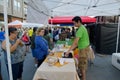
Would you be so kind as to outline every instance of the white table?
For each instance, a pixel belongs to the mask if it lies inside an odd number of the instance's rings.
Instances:
[[[47,62],[43,62],[39,68],[37,70],[34,76],[33,80],[80,80],[76,71],[75,63],[73,62],[69,62],[69,63],[64,65],[60,67],[54,66],[49,66]]]
[[[59,66],[49,66],[47,62],[45,60],[37,70],[34,76],[33,80],[80,80],[76,71],[75,63],[73,59],[72,61],[70,59],[68,63],[58,67]],[[69,48],[67,47],[65,48],[59,48],[57,51],[56,48],[53,49],[55,52],[54,56],[57,57],[61,58],[62,57],[62,53]],[[58,51],[63,51],[61,52],[56,52]],[[67,63],[68,58],[67,60],[65,60]],[[74,58],[70,58],[72,59]]]

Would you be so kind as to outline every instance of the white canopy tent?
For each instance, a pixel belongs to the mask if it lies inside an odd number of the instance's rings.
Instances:
[[[8,26],[10,25],[14,25],[12,26],[17,25],[21,25],[23,23],[21,21],[17,20],[14,21],[9,23]]]
[[[23,22],[22,27],[46,27],[42,24],[34,23],[24,23]]]
[[[52,17],[56,16],[109,16],[120,15],[120,0],[37,0],[38,1],[37,2],[41,2],[40,3],[36,3],[36,2],[36,0],[26,0],[28,1],[28,6],[31,6],[33,8],[36,6],[40,8],[36,8],[36,11],[44,14],[40,15],[43,16],[41,15],[54,16]],[[116,53],[118,50],[118,46],[119,42],[118,44],[119,36],[119,26],[120,22],[118,25],[117,41],[116,42]],[[40,7],[38,6],[41,5],[46,6],[44,7]],[[33,13],[34,16],[39,16],[37,15]],[[44,21],[46,18],[45,16]],[[29,7],[28,10],[30,9]],[[33,6],[31,5],[34,5],[34,6]],[[28,14],[30,14],[29,12]],[[31,3],[32,1],[32,4]],[[46,8],[48,9],[45,9]],[[32,14],[32,11],[31,12]]]
[[[32,0],[25,0],[26,5],[27,3],[27,9],[28,7],[27,12],[27,22],[32,23],[33,23],[46,24],[44,25],[48,24],[49,12],[45,5],[44,4],[41,0],[34,0],[36,1]]]
[[[31,21],[29,22],[34,22],[41,23],[41,22],[45,23],[47,19],[51,17],[51,16],[55,17],[53,16],[110,16],[119,15],[120,4],[120,0],[36,0],[38,1],[34,0],[25,0],[25,3],[26,1],[28,7],[27,12],[27,16],[28,14],[27,18],[28,22]]]
[[[29,23],[23,22],[23,23],[20,21],[16,20],[16,21],[11,22],[7,25],[9,26],[13,26],[26,27],[44,27],[44,25],[43,24],[33,23]]]
[[[49,11],[53,13],[53,16],[77,16],[75,15],[84,16],[109,16],[116,15],[120,14],[117,12],[119,12],[120,4],[120,0],[41,0],[46,6],[47,7]],[[34,1],[36,0],[32,0]]]

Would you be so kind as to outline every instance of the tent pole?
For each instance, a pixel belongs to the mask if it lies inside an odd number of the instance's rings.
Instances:
[[[52,28],[53,20],[52,22],[53,15],[53,11],[51,11],[51,30]]]
[[[51,12],[50,20],[51,18],[50,24],[52,25],[50,25],[52,33],[53,33],[53,27],[52,29],[53,20],[52,22],[53,15],[53,11],[51,9],[50,13]]]
[[[52,15],[51,17],[51,30],[52,28]]]
[[[7,3],[8,5],[7,0],[4,0],[4,16],[5,28],[6,42],[7,54],[8,68],[9,72],[8,70],[9,74],[9,78],[11,78],[8,80],[13,80],[12,73],[11,60],[10,52],[9,43],[8,30],[8,24],[7,11],[7,5],[6,7]]]
[[[118,52],[118,48],[119,44],[118,46],[119,42],[119,35],[120,23],[120,16],[119,15],[118,24],[117,36],[116,49],[116,53]],[[120,15],[120,8],[119,10],[119,13]]]

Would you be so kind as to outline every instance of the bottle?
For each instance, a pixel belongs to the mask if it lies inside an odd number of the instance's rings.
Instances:
[[[66,48],[68,46],[68,42],[66,42]]]

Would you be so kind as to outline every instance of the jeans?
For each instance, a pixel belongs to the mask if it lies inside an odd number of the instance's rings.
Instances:
[[[9,77],[7,67],[5,63],[4,54],[2,52],[0,57],[1,65],[1,72],[2,80],[9,80]]]

